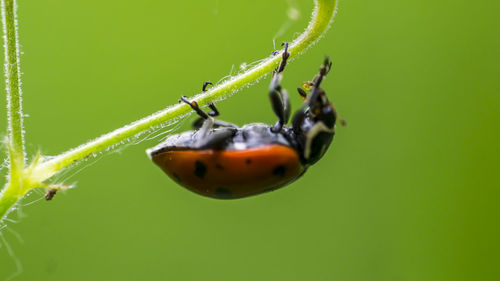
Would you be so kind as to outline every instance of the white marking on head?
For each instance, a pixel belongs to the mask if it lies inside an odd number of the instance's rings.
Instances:
[[[330,133],[334,133],[335,131],[335,126],[332,128],[328,128],[322,121],[318,121],[313,127],[313,128],[306,133],[306,142],[304,152],[304,157],[305,159],[309,159],[311,152],[311,148],[313,139],[320,133],[323,132]],[[322,150],[324,150],[327,148],[323,145]]]

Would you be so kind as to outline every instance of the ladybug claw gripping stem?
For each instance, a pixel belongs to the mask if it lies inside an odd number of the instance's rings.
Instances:
[[[208,106],[209,106],[209,107],[212,111],[208,113],[209,116],[214,117],[219,116],[220,114],[220,113],[213,102],[210,102]]]
[[[220,114],[218,110],[213,102],[210,102],[208,105],[211,110],[212,111],[207,114],[210,116],[215,117],[220,115]],[[202,91],[205,92],[208,90],[206,89],[208,85],[213,85],[213,83],[209,81],[207,81],[203,83]]]
[[[197,144],[201,143],[202,140],[208,135],[210,131],[213,127],[215,122],[214,118],[211,117],[213,116],[217,116],[219,113],[217,109],[213,103],[210,103],[209,106],[212,110],[213,111],[208,114],[201,110],[197,102],[195,101],[190,102],[185,96],[181,96],[181,101],[187,104],[203,119],[204,119],[203,123],[197,134],[198,134],[197,140],[198,138],[198,140]]]
[[[282,58],[281,62],[279,66],[276,70],[276,72],[280,73],[283,72],[284,69],[287,63],[287,59],[289,58],[290,54],[288,51],[288,44],[289,43],[285,42],[281,45],[284,46],[284,50],[282,54]]]
[[[203,83],[202,92],[205,92],[208,85],[213,85],[213,83],[209,81],[207,81]]]
[[[186,96],[182,96],[180,100],[181,101],[189,105],[201,118],[205,119],[205,120],[209,118],[209,117],[205,112],[200,109],[198,103],[195,101],[190,102],[187,98]]]

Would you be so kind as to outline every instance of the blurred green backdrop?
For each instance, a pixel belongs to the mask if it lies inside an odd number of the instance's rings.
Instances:
[[[10,230],[2,231],[17,257],[11,258],[4,247],[0,248],[0,280],[16,272],[15,259],[22,263],[23,271],[15,280],[449,280],[499,280],[499,151],[500,135],[499,38],[498,1],[405,1],[393,0],[377,1],[343,0],[332,28],[318,44],[289,65],[283,83],[291,92],[303,81],[312,78],[326,53],[334,59],[334,69],[323,86],[350,126],[339,129],[332,149],[304,177],[287,188],[258,197],[232,201],[218,201],[200,197],[174,184],[143,153],[162,139],[149,140],[99,158],[64,175],[61,180],[78,185],[74,190],[59,194],[51,202],[40,201],[22,208],[23,216],[8,226],[22,237],[22,244]],[[289,41],[307,25],[313,5],[311,0],[247,1],[212,0],[198,1],[19,1],[19,12],[25,106],[28,149],[32,154],[39,149],[51,156],[176,102],[180,95],[197,94],[204,80],[216,81],[230,73],[231,68],[263,58],[273,50],[273,39],[283,25],[291,26],[276,42]],[[238,123],[275,122],[266,93],[268,79],[218,104],[223,119]],[[291,5],[300,11],[300,19],[290,22],[286,14]],[[27,204],[42,197],[43,192],[33,194],[23,203]],[[295,109],[300,103],[298,96],[292,96]],[[186,121],[177,132],[189,128]],[[3,98],[0,115],[5,116]]]

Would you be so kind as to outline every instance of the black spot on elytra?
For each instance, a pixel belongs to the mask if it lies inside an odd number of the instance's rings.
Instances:
[[[203,179],[207,171],[206,165],[199,161],[196,161],[195,163],[195,167],[194,174],[198,177],[202,179]]]
[[[217,163],[216,164],[215,166],[217,169],[224,170],[224,168],[221,164]]]
[[[182,182],[182,181],[177,173],[175,173],[174,171],[173,176],[178,182]]]
[[[231,191],[225,188],[221,187],[216,189],[215,194],[216,197],[222,199],[229,199],[233,197]]]
[[[247,158],[245,162],[246,162],[247,165],[251,164],[252,160],[249,158]]]
[[[285,175],[286,171],[286,167],[284,165],[280,165],[276,167],[273,171],[273,175],[277,176],[282,177]]]

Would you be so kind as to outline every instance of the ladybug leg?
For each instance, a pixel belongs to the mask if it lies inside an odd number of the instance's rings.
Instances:
[[[202,110],[198,108],[200,107],[196,104],[197,109],[193,108],[192,103],[186,100],[184,96],[181,100],[191,106],[197,113],[200,117],[193,122],[192,127],[197,130],[201,128],[206,119],[210,116],[214,117],[220,114],[213,103],[210,103],[209,106],[212,110],[212,112],[208,113],[208,115],[204,112],[201,114],[198,112]],[[206,92],[206,89],[208,85],[214,85],[209,81],[205,81],[203,84],[202,88],[202,92]]]
[[[212,128],[214,124],[214,119],[202,110],[199,107],[198,103],[195,101],[190,102],[185,96],[181,96],[181,101],[187,104],[200,116],[203,121],[201,127],[196,135],[200,135],[201,137],[202,138],[208,134],[208,133]]]
[[[181,101],[189,105],[202,119],[206,120],[210,118],[210,116],[202,110],[199,107],[198,103],[195,101],[190,102],[187,98],[186,96],[182,96],[180,100]]]
[[[219,112],[213,103],[210,103],[209,106],[214,113],[211,112],[207,114],[202,110],[199,107],[196,101],[190,102],[185,96],[181,97],[181,101],[189,105],[189,106],[201,117],[194,121],[192,125],[195,130],[202,130],[206,132],[210,131],[213,128],[225,127],[238,128],[238,126],[234,124],[218,120],[214,120],[213,116],[218,116]]]
[[[202,92],[205,92],[208,85],[213,85],[213,83],[209,81],[206,81],[203,83]]]
[[[330,72],[332,65],[332,61],[330,61],[329,57],[326,57],[323,64],[320,69],[318,74],[314,77],[313,82],[304,82],[303,85],[307,83],[312,87],[311,94],[308,100],[308,104],[311,109],[317,107],[318,99],[321,99],[326,96],[325,92],[320,86],[321,83],[325,76]],[[335,117],[339,122],[342,126],[346,126],[347,122],[339,116],[334,107],[332,103],[331,105],[334,110]]]
[[[203,119],[203,117],[198,119],[193,123],[193,127],[200,129],[196,135],[195,146],[201,148],[206,148],[204,147],[215,149],[222,148],[226,141],[234,136],[237,126],[223,121],[218,121],[213,118],[220,115],[220,113],[213,102],[208,105],[211,110],[208,114],[208,118]],[[214,85],[208,81],[203,83],[202,91],[205,92],[208,85]],[[218,128],[222,127],[221,129],[213,130],[213,128]]]
[[[200,116],[203,121],[201,127],[198,131],[196,135],[197,139],[203,139],[209,132],[212,128],[214,124],[214,119],[202,110],[199,107],[198,103],[195,101],[190,102],[185,96],[181,96],[181,101],[187,104]]]
[[[324,62],[319,71],[319,72],[314,78],[312,82],[304,82],[302,86],[306,85],[310,87],[311,89],[311,95],[308,101],[309,105],[312,106],[315,101],[322,95],[324,95],[324,91],[320,88],[320,85],[325,76],[328,74],[332,66],[332,63],[328,57],[326,57]]]
[[[304,121],[307,117],[309,113],[309,106],[305,103],[304,103],[301,108],[301,109],[297,111],[294,115],[292,119],[292,125],[293,131],[297,134],[298,134],[302,133],[302,129],[301,126],[304,122]]]
[[[220,115],[219,111],[218,110],[213,102],[212,102],[208,105],[211,110],[212,111],[207,114],[210,116],[215,117]],[[206,89],[208,85],[213,85],[213,83],[209,81],[207,81],[203,83],[202,92],[206,92],[207,91]]]
[[[290,54],[288,51],[288,44],[289,43],[285,42],[281,44],[284,46],[284,50],[282,54],[282,58],[281,62],[279,66],[275,71],[275,73],[282,73],[287,63],[287,59],[289,58]]]
[[[271,104],[274,112],[278,116],[279,120],[275,124],[271,130],[275,133],[281,131],[282,127],[287,123],[290,116],[290,107],[291,107],[287,92],[279,86],[279,88],[273,89],[270,93]]]
[[[292,127],[295,133],[299,134],[302,133],[301,127],[304,123],[306,118],[309,118],[317,114],[314,110],[320,108],[317,104],[321,105],[322,102],[321,99],[326,96],[325,91],[319,87],[323,79],[329,72],[331,68],[332,63],[327,56],[324,62],[320,69],[318,74],[314,77],[313,81],[307,81],[302,83],[302,87],[307,90],[311,90],[311,94],[308,96],[306,91],[300,88],[297,89],[302,98],[305,102],[301,109],[297,111],[293,117],[292,122]],[[345,120],[341,119],[335,109],[334,105],[332,103],[331,106],[335,115],[335,120],[338,120],[342,126],[346,126],[347,124]]]
[[[224,127],[219,129],[212,130],[210,134],[197,136],[196,147],[203,148],[222,149],[228,140],[229,140],[233,137],[237,130],[236,128],[230,127]],[[201,133],[201,129],[199,132]]]
[[[287,63],[287,60],[290,55],[288,51],[288,43],[284,43],[285,48],[284,49],[281,62],[277,69],[274,71],[269,88],[269,95],[271,103],[273,110],[279,119],[275,124],[272,129],[274,133],[281,131],[282,127],[287,123],[290,116],[290,107],[291,107],[287,92],[281,86],[282,73],[284,70]]]
[[[181,101],[189,105],[201,118],[205,120],[210,119],[208,118],[212,116],[214,117],[219,115],[219,112],[213,103],[210,103],[209,106],[212,111],[213,112],[208,113],[208,114],[201,110],[197,102],[195,101],[190,102],[187,98],[186,96],[182,96],[180,100]],[[208,82],[204,82],[202,90],[205,92],[207,86],[212,84],[211,82],[207,81]]]
[[[220,113],[213,102],[210,102],[212,103],[208,103],[210,104],[208,105],[211,110],[212,111],[207,114],[212,117],[216,117],[220,115]]]
[[[297,88],[298,91],[302,98],[305,102],[300,110],[296,112],[292,119],[292,127],[295,133],[299,134],[302,133],[301,127],[304,123],[306,118],[310,118],[310,115],[315,113],[313,111],[311,114],[311,109],[317,107],[315,104],[321,95],[325,95],[324,90],[319,87],[324,77],[331,70],[332,63],[327,56],[324,62],[320,69],[319,73],[314,77],[313,81],[307,81],[302,83],[303,89]],[[302,89],[311,90],[311,94],[308,96],[306,91]]]
[[[234,124],[227,122],[219,120],[214,120],[213,127],[213,128],[228,127],[234,128],[238,128],[238,126]],[[192,125],[193,129],[198,130],[202,127],[205,120],[201,118],[199,118],[195,120]]]
[[[237,128],[239,127],[234,124],[218,120],[214,120],[213,127],[213,128],[226,127],[230,127]],[[216,117],[220,115],[220,113],[214,103],[211,102],[208,106],[211,110],[207,115],[212,117]],[[203,125],[206,119],[202,116],[199,116],[201,117],[197,119],[193,122],[192,126],[195,130],[199,130]],[[202,90],[204,93],[207,89],[208,84],[209,85],[213,85],[213,83],[209,81],[207,81],[203,83]]]
[[[196,134],[197,142],[196,140],[196,145],[198,145],[198,142],[206,137],[213,128],[214,123],[214,119],[212,117],[208,116],[207,115],[207,119],[205,119],[201,127]]]
[[[234,127],[223,127],[218,129],[214,129],[214,118],[210,117],[205,120],[203,124],[196,134],[195,137],[195,146],[199,148],[209,147],[210,148],[221,148],[226,141],[227,140],[233,137],[237,129]]]

